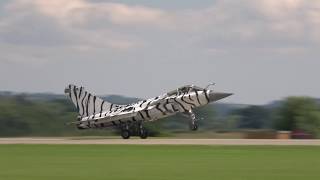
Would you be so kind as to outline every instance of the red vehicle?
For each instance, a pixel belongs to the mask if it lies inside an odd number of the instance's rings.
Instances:
[[[292,130],[291,137],[293,139],[313,139],[314,137],[313,138],[312,134],[304,132],[303,130],[294,130],[293,132]]]

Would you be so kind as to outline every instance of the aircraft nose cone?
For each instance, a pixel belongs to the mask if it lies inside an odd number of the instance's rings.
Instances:
[[[232,93],[228,93],[214,92],[210,92],[209,97],[210,102],[216,101],[232,95],[234,94]]]

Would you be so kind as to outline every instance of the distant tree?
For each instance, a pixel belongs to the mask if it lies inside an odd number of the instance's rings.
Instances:
[[[240,128],[259,129],[267,127],[270,115],[270,113],[267,109],[260,106],[248,106],[250,107],[243,108],[235,111],[234,114],[238,116],[238,127]]]
[[[223,128],[222,130],[227,131],[233,131],[238,129],[239,123],[241,117],[239,115],[235,114],[232,114],[232,113],[228,115],[223,117],[218,117],[218,121],[219,119],[222,124],[223,122],[222,127],[223,125],[222,129]]]
[[[31,101],[27,100],[27,95],[25,94],[21,94],[14,96],[16,103],[22,105],[30,105],[33,103]]]
[[[194,114],[195,112],[196,117],[199,121],[199,126],[203,129],[216,129],[220,127],[218,126],[222,126],[217,121],[216,117],[216,113],[212,106],[204,106],[202,107],[201,107],[194,109]],[[186,118],[184,118],[188,120],[190,119]]]
[[[277,117],[274,124],[275,128],[279,130],[302,130],[309,133],[313,134],[315,136],[319,135],[320,131],[320,110],[319,106],[314,99],[307,97],[290,97],[285,100],[284,104],[280,108],[277,114]]]

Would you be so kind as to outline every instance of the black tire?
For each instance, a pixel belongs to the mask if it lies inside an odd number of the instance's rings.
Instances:
[[[140,138],[142,139],[146,139],[148,136],[148,132],[145,128],[141,128],[139,134]]]
[[[198,130],[198,125],[196,124],[194,124],[192,128],[193,132],[194,131]]]
[[[192,131],[196,131],[198,128],[198,127],[197,123],[192,124],[191,122],[190,127],[190,128]]]
[[[125,139],[129,139],[130,137],[130,131],[128,130],[122,130],[121,133],[122,138]]]

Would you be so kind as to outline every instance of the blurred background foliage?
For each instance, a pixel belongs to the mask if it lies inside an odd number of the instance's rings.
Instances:
[[[319,137],[320,133],[320,108],[318,99],[307,97],[290,97],[280,101],[275,101],[266,105],[253,105],[231,104],[215,103],[196,109],[195,112],[199,120],[200,130],[201,133],[214,132],[236,132],[250,130],[283,130],[292,131],[297,130],[309,133],[314,137]],[[79,136],[102,135],[110,135],[117,134],[118,131],[110,129],[88,130],[78,130],[77,127],[64,125],[68,122],[75,121],[77,114],[75,108],[67,98],[62,95],[44,94],[17,94],[9,92],[0,92],[0,136],[4,137],[27,136]],[[152,123],[145,123],[148,128],[151,136],[173,136],[179,133],[185,133],[189,131],[188,126],[189,119],[182,115],[177,115]],[[131,103],[140,100],[137,98],[133,98],[116,95],[110,95],[103,98],[114,103],[121,104]]]

